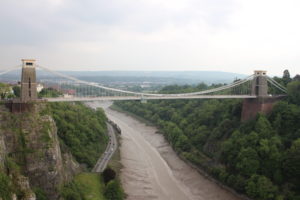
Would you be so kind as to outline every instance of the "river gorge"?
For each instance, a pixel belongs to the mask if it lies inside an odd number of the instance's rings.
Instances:
[[[239,198],[233,194],[222,188],[214,182],[208,179],[204,176],[200,174],[193,168],[180,159],[167,142],[162,135],[157,133],[157,128],[143,123],[126,114],[109,109],[111,103],[105,102],[93,102],[88,105],[94,108],[103,107],[108,118],[116,123],[122,129],[120,150],[121,152],[121,160],[123,167],[121,171],[121,181],[125,191],[128,200],[135,200],[139,199],[148,200],[156,199],[165,200],[238,200]]]

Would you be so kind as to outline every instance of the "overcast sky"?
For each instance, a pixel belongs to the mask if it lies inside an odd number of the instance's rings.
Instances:
[[[300,0],[294,0],[0,0],[0,69],[19,64],[21,58],[36,58],[39,64],[53,69],[78,70],[213,70],[251,74],[254,69],[266,69],[273,75],[281,75],[284,69],[289,69],[292,75],[300,72]]]

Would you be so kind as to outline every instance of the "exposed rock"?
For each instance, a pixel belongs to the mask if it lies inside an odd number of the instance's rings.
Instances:
[[[4,158],[6,154],[10,153],[14,159],[21,165],[23,173],[27,176],[20,178],[20,188],[22,190],[21,186],[28,189],[26,200],[35,200],[35,196],[33,192],[31,192],[30,187],[37,187],[44,190],[49,199],[54,200],[59,198],[58,191],[61,186],[72,179],[74,175],[80,171],[79,164],[73,159],[71,154],[67,152],[62,155],[57,134],[57,129],[54,120],[48,115],[41,116],[40,112],[43,108],[43,105],[37,104],[36,112],[28,113],[13,114],[5,111],[0,112],[0,166],[4,164]]]
[[[24,200],[36,200],[36,196],[34,192],[32,191],[30,187],[28,178],[21,175],[19,177],[18,175],[17,181],[17,185],[18,185],[20,190],[25,194],[23,198],[21,199]],[[14,194],[13,196],[15,196]]]
[[[27,118],[23,122],[23,126],[22,130],[26,133],[24,135],[26,142],[26,147],[28,150],[32,150],[32,152],[26,154],[25,158],[26,166],[26,171],[30,179],[30,183],[34,186],[43,188],[47,194],[51,199],[57,199],[58,195],[58,186],[62,185],[66,181],[64,177],[64,170],[62,158],[59,144],[58,139],[56,133],[56,129],[55,124],[51,118],[47,116],[44,116],[39,119],[37,124],[33,125],[33,123],[37,123],[32,119]]]
[[[6,153],[7,152],[6,149],[4,138],[2,134],[0,134],[0,168],[3,168],[4,166],[4,164]]]

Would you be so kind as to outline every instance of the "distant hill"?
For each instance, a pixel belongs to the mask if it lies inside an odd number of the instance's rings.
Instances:
[[[234,73],[215,71],[60,71],[61,73],[76,77],[80,79],[93,81],[94,82],[101,82],[105,83],[112,82],[157,82],[165,84],[196,84],[202,82],[209,84],[216,83],[228,83],[232,81],[237,78],[243,78],[247,75]],[[0,80],[20,80],[20,72],[15,72],[0,76]],[[42,78],[49,77],[48,72],[37,70],[37,77]]]
[[[243,78],[247,75],[242,74],[214,71],[63,71],[61,72],[76,77],[80,77],[84,79],[88,78],[95,79],[95,77],[104,78],[102,79],[108,80],[110,79],[116,81],[122,81],[126,82],[131,81],[147,81],[151,82],[157,80],[160,82],[165,82],[181,84],[196,84],[202,82],[209,84],[214,83],[227,83],[232,81],[237,78]]]

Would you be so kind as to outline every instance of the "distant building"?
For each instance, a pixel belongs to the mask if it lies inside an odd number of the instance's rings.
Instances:
[[[66,98],[72,98],[73,96],[74,95],[64,94],[63,93],[63,97]]]
[[[143,88],[147,88],[151,87],[150,84],[141,84],[140,87]]]
[[[39,83],[38,85],[37,83],[37,91],[38,93],[41,92],[44,87],[43,85]]]
[[[76,94],[76,90],[72,89],[67,89],[66,91],[65,89],[63,93],[69,95],[75,95]]]

